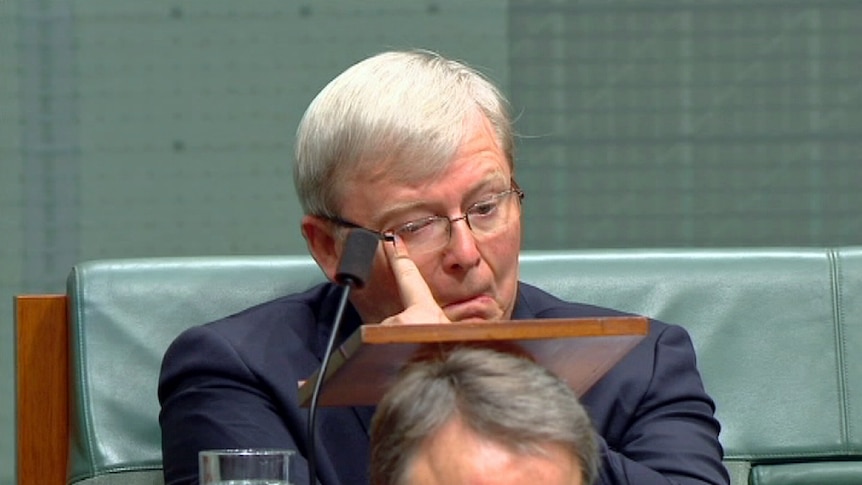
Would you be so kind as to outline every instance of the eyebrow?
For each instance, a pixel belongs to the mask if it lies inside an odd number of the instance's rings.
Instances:
[[[503,181],[507,182],[506,188],[500,189],[504,191],[510,188],[512,177],[506,177],[500,172],[492,172],[485,177],[476,185],[465,192],[461,201],[475,199],[476,195],[493,187],[499,182]],[[399,214],[404,214],[412,211],[429,209],[429,200],[416,200],[388,206],[386,210],[380,214],[376,221],[385,221],[397,218]],[[429,216],[440,216],[440,214],[434,211],[430,211]],[[468,204],[467,208],[476,203],[481,202],[481,200],[476,200]],[[376,222],[375,225],[381,225]],[[417,217],[422,218],[423,216]]]

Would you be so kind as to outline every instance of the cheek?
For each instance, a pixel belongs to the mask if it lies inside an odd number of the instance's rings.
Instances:
[[[494,241],[490,241],[483,252],[483,257],[492,272],[497,293],[497,299],[504,313],[503,318],[510,318],[515,302],[519,272],[520,234],[520,229],[518,225],[513,231]]]
[[[365,287],[354,294],[357,308],[366,322],[376,323],[403,310],[400,303],[400,298],[397,287],[384,255],[382,251],[377,253],[371,272]]]
[[[494,271],[499,283],[508,279],[517,280],[518,276],[518,261],[521,239],[520,224],[515,224],[511,231],[503,235],[496,243],[490,246],[486,258]]]
[[[376,267],[369,279],[368,290],[375,295],[377,302],[387,302],[394,299],[398,301],[398,290],[393,276],[388,267],[387,266]]]

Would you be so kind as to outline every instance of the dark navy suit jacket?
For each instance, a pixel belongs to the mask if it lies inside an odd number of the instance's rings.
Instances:
[[[159,385],[164,473],[167,485],[197,483],[197,453],[203,449],[230,448],[287,448],[296,450],[293,484],[307,485],[307,409],[298,407],[297,384],[318,369],[329,336],[341,289],[326,283],[300,294],[287,296],[249,309],[228,318],[187,330],[175,340],[164,356]],[[649,485],[654,484],[726,484],[730,481],[723,466],[713,402],[705,392],[696,364],[694,349],[685,329],[651,320],[649,335],[581,398],[601,438],[602,463],[599,484]],[[360,485],[368,483],[369,428],[373,407],[318,409],[316,470],[324,485]],[[521,282],[513,319],[556,318],[620,315],[614,310],[563,301]],[[349,336],[361,323],[354,309],[347,308],[339,338]]]

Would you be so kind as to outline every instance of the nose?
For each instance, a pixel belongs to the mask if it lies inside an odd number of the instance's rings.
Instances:
[[[451,220],[449,230],[449,240],[447,245],[444,250],[444,264],[447,269],[461,270],[471,268],[477,266],[482,258],[478,248],[476,239],[465,215]],[[465,223],[460,224],[461,220]]]

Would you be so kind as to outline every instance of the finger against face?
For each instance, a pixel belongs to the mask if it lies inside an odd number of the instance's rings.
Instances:
[[[395,279],[405,308],[418,305],[431,305],[438,306],[429,287],[416,265],[410,257],[404,243],[399,237],[395,236],[393,241],[383,241],[384,250]]]

